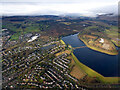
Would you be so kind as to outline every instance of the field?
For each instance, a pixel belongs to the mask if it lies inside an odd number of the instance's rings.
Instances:
[[[91,45],[88,44],[87,41],[80,37],[79,36],[80,40],[82,40],[85,44],[86,46],[94,50],[104,53],[112,55],[118,55],[118,53],[116,49],[114,51],[112,50],[113,51],[102,49],[102,48]],[[115,47],[112,43],[108,45],[111,45],[109,46]],[[93,41],[92,43],[94,43]],[[110,43],[110,42],[109,41],[109,43]],[[96,43],[95,42],[95,44],[96,44]]]
[[[66,43],[62,40],[60,40],[62,44],[64,44]]]
[[[74,66],[72,68],[72,72],[71,70],[70,75],[71,75],[76,78],[80,80],[81,79],[87,74],[82,70],[81,69],[78,65],[77,67],[77,63],[76,65],[73,59],[72,58],[70,65],[70,66]]]
[[[70,54],[72,52],[68,50],[66,50],[61,52],[60,52],[54,55],[57,56],[58,56],[65,53]]]

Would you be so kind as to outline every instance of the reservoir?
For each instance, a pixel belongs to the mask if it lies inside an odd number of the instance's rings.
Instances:
[[[78,59],[79,61],[87,66],[92,69],[104,76],[107,77],[116,77],[120,76],[119,74],[118,76],[118,55],[110,55],[106,54],[96,51],[93,50],[87,47],[82,47],[84,48],[75,49],[73,53],[74,53],[74,54]],[[62,40],[67,44],[71,45],[73,47],[87,46],[76,36],[79,34],[73,34],[75,35],[71,35],[63,37]]]

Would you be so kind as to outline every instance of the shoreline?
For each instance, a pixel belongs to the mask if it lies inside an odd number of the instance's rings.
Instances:
[[[76,33],[67,34],[69,35],[63,35],[59,37],[62,38],[68,36],[76,34],[79,34],[79,32],[74,32]],[[61,39],[61,40],[62,40],[63,39]]]
[[[105,77],[99,73],[85,65],[86,64],[81,63],[73,53],[71,53],[72,56],[77,65],[89,76],[91,77],[95,77],[99,79],[102,83],[118,83],[120,79],[118,78],[120,77]]]
[[[110,55],[118,55],[118,52],[115,53],[109,52],[105,50],[91,46],[86,43],[88,42],[85,42],[82,38],[78,37],[87,47],[93,50],[98,51],[102,53],[104,53]]]
[[[71,51],[71,55],[77,65],[87,74],[88,74],[88,76],[94,77],[98,78],[101,82],[106,83],[118,83],[120,79],[120,77],[105,77],[99,73],[92,69],[87,66],[79,61],[77,57],[75,56],[73,52],[72,53]],[[61,41],[60,39],[61,43],[66,45],[64,41],[61,39]],[[71,50],[73,51],[73,49]],[[72,47],[72,46],[71,45],[71,47]]]

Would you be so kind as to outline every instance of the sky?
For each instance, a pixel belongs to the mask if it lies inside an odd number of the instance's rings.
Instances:
[[[118,8],[118,0],[0,0],[0,15],[14,16],[15,15],[64,15],[73,14],[85,16],[96,16],[96,14],[114,13],[117,14],[118,10],[117,10]]]

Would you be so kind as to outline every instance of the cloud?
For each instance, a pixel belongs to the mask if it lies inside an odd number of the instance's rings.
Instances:
[[[47,0],[43,0],[45,1],[41,3],[35,2],[36,3],[24,2],[8,2],[0,3],[0,14],[5,15],[10,15],[8,16],[13,15],[57,15],[69,13],[78,13],[82,15],[89,16],[95,16],[95,15],[98,11],[99,13],[104,11],[106,12],[104,8],[102,7],[105,7],[113,5],[117,5],[116,3],[108,2],[110,3],[106,2],[83,2],[82,0],[82,3],[75,3],[79,1],[80,0],[76,0],[76,2],[72,3],[71,2],[73,2],[73,0],[70,2],[66,2],[68,1],[66,0],[63,1],[67,3],[60,2],[62,3],[58,2],[60,1],[51,0],[54,2],[50,2]],[[94,1],[96,0],[91,0]],[[46,1],[47,3],[44,2]],[[60,0],[62,1],[64,0]],[[109,8],[111,8],[110,6]],[[101,7],[101,11],[100,9]]]
[[[93,10],[91,10],[92,12],[97,13],[106,13],[104,14],[110,13],[114,13],[114,15],[118,15],[118,5],[117,5],[113,4],[115,5],[110,5],[99,8],[97,8]]]
[[[25,2],[30,3],[28,2],[32,2],[36,3],[34,2],[41,3],[91,3],[89,2],[94,3],[102,3],[100,2],[105,3],[110,3],[108,2],[114,3],[118,3],[119,0],[0,0],[0,2]]]

